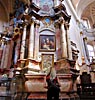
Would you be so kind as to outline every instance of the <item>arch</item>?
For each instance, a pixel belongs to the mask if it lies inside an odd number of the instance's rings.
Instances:
[[[8,21],[9,17],[8,10],[5,5],[3,0],[0,0],[0,4],[1,4],[3,9],[4,9],[6,16],[7,20],[5,21]]]
[[[86,7],[90,4],[95,1],[95,0],[79,0],[79,2],[78,2],[76,10],[79,17],[81,17],[82,13]]]
[[[91,62],[94,56],[95,56],[94,49],[92,45],[89,44],[87,45],[89,56]]]

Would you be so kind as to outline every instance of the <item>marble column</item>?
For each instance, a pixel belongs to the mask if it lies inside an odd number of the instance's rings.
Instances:
[[[69,28],[69,24],[67,23],[65,23],[66,34],[67,46],[67,53],[69,60],[72,60],[72,55],[71,44],[70,37],[70,33],[68,32]]]
[[[66,31],[64,25],[65,21],[64,23],[64,19],[61,19],[61,37],[62,35],[61,39],[62,49],[62,56],[63,58],[67,58],[67,49],[66,36]]]
[[[37,60],[38,60],[38,55],[39,57],[38,53],[39,55],[39,28],[40,24],[38,23],[36,23],[35,32],[35,44],[34,48],[35,46],[34,51],[34,59]]]
[[[90,59],[89,56],[89,54],[87,46],[87,37],[85,37],[83,38],[85,51],[87,63]]]
[[[95,57],[95,40],[93,43],[93,47],[94,55]]]
[[[36,25],[35,31],[34,28],[34,23],[35,23],[37,22],[34,22],[32,19],[30,30],[29,44],[28,58],[27,67],[29,68],[28,71],[29,75],[31,73],[35,73],[35,74],[39,72],[40,70],[40,65],[38,61],[36,60],[38,60],[39,46],[39,39],[38,28],[37,23]]]
[[[7,64],[8,65],[9,54],[10,42],[8,40],[7,42],[5,50],[6,48],[5,53],[4,65],[3,66],[4,68],[8,68]],[[11,57],[11,56],[10,55],[10,57]]]
[[[55,23],[54,27],[55,25],[56,38],[57,42],[56,40],[56,59],[61,59],[62,58],[61,49],[61,40],[60,42],[61,38],[60,34],[61,36],[60,25],[57,21],[57,23]]]
[[[34,21],[32,21],[31,24],[30,31],[29,44],[29,45],[28,58],[30,59],[34,59]]]
[[[13,51],[14,41],[12,39],[10,42],[9,54],[8,57],[9,57],[7,66],[11,67],[10,66],[14,63],[11,61],[13,61],[12,57]]]
[[[21,48],[20,55],[20,59],[24,59],[25,48],[25,44],[27,31],[27,25],[26,23],[23,30],[22,39]]]
[[[19,57],[20,45],[20,39],[19,37],[16,41],[15,51],[14,56],[14,64],[16,64]]]
[[[2,56],[0,68],[4,68],[4,63],[6,50],[6,43],[5,45],[3,41],[2,43],[2,47],[3,51]]]
[[[81,56],[85,58],[86,58],[85,50],[84,45],[83,37],[83,32],[80,32],[81,44],[83,44],[83,45],[80,45],[81,49]]]

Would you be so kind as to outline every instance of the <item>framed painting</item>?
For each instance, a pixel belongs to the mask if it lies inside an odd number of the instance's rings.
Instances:
[[[44,71],[48,71],[46,70],[50,67],[53,67],[54,65],[54,54],[42,54],[42,70]]]
[[[39,40],[39,44],[40,42],[39,46],[39,50],[45,52],[45,51],[48,52],[55,51],[55,47],[56,49],[55,44],[56,44],[55,41],[56,43],[55,39],[55,35],[40,35]]]

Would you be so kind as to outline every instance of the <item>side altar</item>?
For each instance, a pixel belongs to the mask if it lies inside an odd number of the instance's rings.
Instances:
[[[45,75],[46,77],[47,69],[50,67],[55,67],[57,74],[61,84],[61,91],[60,98],[65,98],[63,97],[71,98],[76,96],[74,93],[72,96],[72,91],[74,91],[73,85],[78,75],[78,71],[75,69],[74,68],[76,61],[78,53],[79,52],[75,49],[72,50],[72,47],[70,37],[68,32],[69,28],[69,24],[70,22],[71,16],[67,13],[65,5],[63,0],[42,0],[38,1],[34,0],[33,1],[31,0],[31,2],[29,2],[29,8],[25,9],[29,12],[23,14],[24,21],[21,25],[23,28],[19,31],[16,27],[14,31],[15,32],[14,37],[16,44],[20,43],[19,41],[21,38],[21,44],[19,57],[17,56],[16,55],[15,62],[16,69],[20,67],[22,71],[23,70],[26,69],[24,73],[25,77],[27,80],[25,83],[25,88],[27,92],[31,92],[30,96],[29,97],[30,99],[33,98],[35,99],[35,97],[43,98],[45,97],[46,99],[46,93],[47,89],[45,88],[44,87]],[[17,53],[19,51],[15,50],[15,53]],[[15,45],[15,49],[17,46],[18,45]]]

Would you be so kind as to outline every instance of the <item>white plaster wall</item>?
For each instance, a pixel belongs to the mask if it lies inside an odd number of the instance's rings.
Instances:
[[[82,11],[91,3],[95,1],[95,0],[79,0],[77,7],[77,10],[76,10],[79,17],[81,17]]]
[[[76,44],[79,51],[78,57],[79,55],[78,62],[80,65],[82,63],[81,58],[84,54],[83,55],[83,51],[82,44],[83,46],[80,35],[80,31],[81,31],[78,26],[77,20],[79,20],[79,19],[75,11],[72,7],[72,4],[71,7],[68,3],[69,0],[64,0],[64,2],[62,3],[64,3],[68,14],[71,15],[70,25],[68,33],[70,34],[70,40],[74,42]]]

